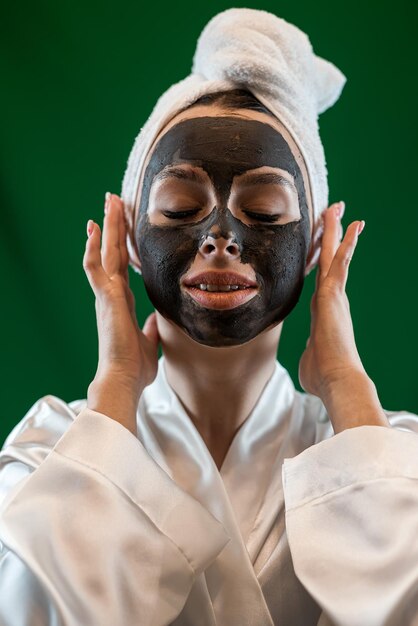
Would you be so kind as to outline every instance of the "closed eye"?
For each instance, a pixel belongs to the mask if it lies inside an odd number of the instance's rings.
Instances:
[[[198,213],[198,212],[202,210],[198,208],[186,211],[162,211],[163,215],[170,219],[183,219],[194,215]]]
[[[170,219],[185,219],[192,216],[196,215],[201,209],[199,208],[185,211],[162,211],[164,216]],[[283,214],[277,214],[271,215],[259,213],[248,211],[242,211],[252,219],[255,219],[264,222],[273,223],[277,221]]]
[[[268,214],[255,213],[250,211],[242,211],[251,218],[254,219],[265,222],[269,222],[270,223],[275,222],[278,218],[282,217],[282,214],[276,214],[272,215]]]

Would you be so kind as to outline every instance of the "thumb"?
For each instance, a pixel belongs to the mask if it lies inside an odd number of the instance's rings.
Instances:
[[[158,331],[156,314],[155,311],[147,317],[143,327],[143,332],[150,341],[154,344],[157,349],[159,344],[160,340]]]

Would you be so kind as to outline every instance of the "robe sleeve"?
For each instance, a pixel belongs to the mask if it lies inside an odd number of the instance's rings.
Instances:
[[[286,513],[286,527],[295,573],[323,611],[317,626],[412,626],[418,623],[418,416],[404,412],[386,412],[393,427],[365,426],[348,429],[308,448],[294,458],[285,459],[282,471]]]
[[[63,626],[107,626],[119,624],[140,624],[144,626],[162,626],[171,623],[181,611],[197,575],[213,561],[229,540],[223,526],[195,499],[179,487],[152,458],[138,439],[125,427],[103,414],[84,408],[76,416],[70,405],[53,396],[46,396],[38,401],[7,438],[0,455],[0,621],[3,626]]]

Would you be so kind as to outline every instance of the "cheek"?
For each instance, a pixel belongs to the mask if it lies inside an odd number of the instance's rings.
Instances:
[[[157,277],[165,283],[167,288],[171,285],[178,284],[179,276],[187,270],[196,254],[198,247],[197,237],[183,229],[168,227],[163,228],[150,224],[146,216],[141,222],[138,229],[137,241],[142,268],[142,272],[145,282],[149,276]]]
[[[292,223],[273,229],[265,229],[251,232],[246,239],[241,261],[252,263],[263,279],[271,285],[286,280],[294,278],[303,272],[306,261],[307,248],[309,239],[301,222],[297,223]]]

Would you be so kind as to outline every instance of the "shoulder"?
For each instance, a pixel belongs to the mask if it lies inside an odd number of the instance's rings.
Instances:
[[[26,479],[43,463],[60,439],[66,432],[86,404],[86,400],[77,400],[68,403],[53,395],[46,395],[35,402],[7,436],[0,451],[0,506],[3,506],[6,497],[14,493],[24,484]]]
[[[295,391],[295,394],[302,406],[305,425],[310,425],[311,433],[315,431],[313,436],[314,440],[313,443],[318,443],[333,436],[334,433],[330,417],[322,401],[319,397],[303,392]],[[395,429],[418,433],[418,414],[405,410],[389,410],[382,408],[390,424]]]
[[[86,399],[75,400],[68,403],[53,395],[45,395],[37,400],[7,436],[0,452],[0,466],[5,460],[5,456],[10,461],[11,457],[24,462],[34,467],[39,465],[74,421],[79,413],[86,405]]]
[[[397,429],[402,430],[409,432],[413,432],[418,433],[418,414],[416,414],[406,410],[400,410],[398,411],[383,409],[386,415],[391,426]]]

